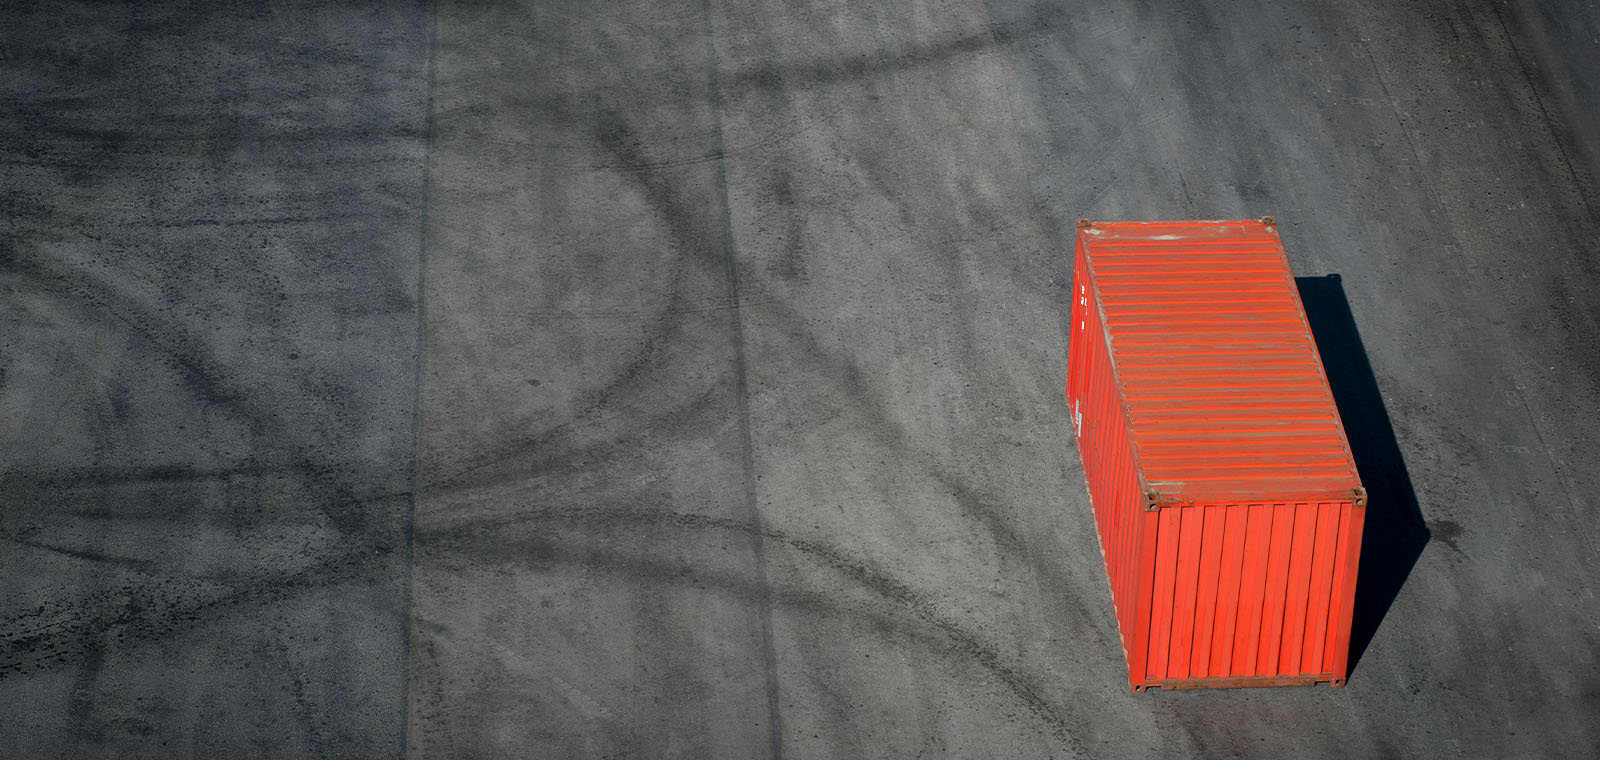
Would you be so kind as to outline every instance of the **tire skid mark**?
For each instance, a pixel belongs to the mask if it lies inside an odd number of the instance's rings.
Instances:
[[[770,756],[775,760],[783,758],[784,737],[777,658],[772,609],[772,593],[764,539],[764,520],[759,500],[749,392],[747,351],[743,316],[740,310],[740,287],[739,248],[734,235],[726,161],[718,161],[712,165],[717,211],[715,219],[718,247],[723,257],[728,300],[734,307],[727,311],[734,378],[734,392],[738,418],[744,515],[749,524],[750,545],[757,584],[757,613],[765,678]],[[716,42],[715,15],[711,0],[704,0],[702,7],[706,51],[705,72],[710,100],[713,153],[726,153],[723,122],[725,93]]]
[[[290,466],[304,472],[317,484],[332,490],[329,498],[317,504],[324,516],[343,533],[362,536],[375,529],[367,517],[368,508],[345,480],[345,464],[319,457],[314,441],[294,441],[295,436],[270,412],[254,400],[252,391],[212,354],[202,341],[189,337],[178,324],[162,324],[160,319],[87,272],[73,270],[14,252],[0,263],[7,269],[32,276],[40,284],[77,301],[81,305],[105,312],[157,350],[157,358],[180,376],[201,401],[229,410],[262,434],[258,443],[288,457]],[[246,463],[247,469],[260,466]]]
[[[320,588],[377,578],[387,569],[385,555],[352,551],[295,572],[273,575],[257,575],[226,581],[210,579],[205,592],[171,593],[167,587],[128,583],[102,590],[70,608],[39,609],[11,617],[12,625],[37,616],[42,622],[0,631],[0,679],[70,666],[99,649],[96,639],[108,635],[120,639],[130,635],[145,639],[178,635],[230,610],[253,605],[271,605]]]
[[[748,521],[698,514],[637,509],[610,509],[590,507],[547,512],[529,511],[517,517],[459,525],[443,531],[418,530],[418,543],[449,554],[471,554],[474,562],[484,562],[487,553],[511,563],[527,563],[537,567],[549,564],[578,564],[595,569],[612,569],[642,580],[679,583],[684,574],[680,564],[656,562],[589,549],[566,549],[548,535],[498,540],[485,537],[502,528],[557,524],[617,527],[652,530],[667,526],[694,531],[719,531],[748,536],[753,531]],[[936,603],[903,582],[823,542],[794,536],[779,529],[761,528],[762,538],[791,548],[818,561],[908,613],[949,641],[956,651],[987,670],[1078,756],[1088,756],[1070,726],[1029,678],[1008,663],[995,647],[939,612]],[[838,609],[838,602],[813,592],[774,586],[771,597],[776,605],[821,613]],[[741,598],[754,599],[758,592],[757,584],[738,574],[695,571],[699,577],[723,588],[744,589]],[[890,628],[897,628],[893,619],[875,610],[869,613]],[[870,611],[846,610],[859,617]]]
[[[496,445],[488,455],[470,454],[457,464],[440,468],[439,476],[425,480],[423,490],[436,496],[519,480],[534,480],[561,473],[565,465],[616,452],[609,448],[629,445],[627,430],[618,430],[603,441],[574,448],[579,425],[591,421],[581,418],[505,445]],[[946,638],[1007,685],[1064,742],[1076,747],[1076,740],[1040,693],[979,638],[939,615],[936,608],[908,586],[824,546],[764,528],[754,532],[817,557],[905,609]],[[707,244],[708,233],[683,206],[672,179],[659,170],[675,163],[648,160],[621,113],[600,111],[596,140],[617,158],[597,168],[627,171],[655,204],[687,255],[703,259],[720,251]],[[468,520],[441,530],[418,527],[416,540],[419,551],[461,555],[505,551],[508,561],[541,562],[544,558],[576,563],[594,561],[593,551],[566,555],[547,540],[534,540],[532,547],[494,547],[483,535],[497,526],[539,525],[553,518],[538,513],[499,520]],[[827,351],[816,336],[797,328],[808,320],[777,302],[764,302],[762,307],[777,313],[812,356],[826,359],[822,366],[838,371],[828,374],[855,390],[874,390],[848,397],[877,399],[867,404],[876,436],[896,451],[905,451],[907,432],[882,408],[883,395],[871,388],[859,363]],[[665,518],[656,513],[616,513],[597,510],[582,513],[594,521],[633,519],[657,525],[666,520],[687,527],[752,533],[743,521],[688,515]],[[1004,548],[1023,548],[1027,543],[1013,526],[982,504],[982,497],[969,489],[955,488],[961,508],[975,512]],[[625,394],[642,393],[646,388],[627,372],[588,397],[585,412],[593,413]],[[527,457],[530,450],[535,453],[529,466],[491,478],[483,470]],[[636,573],[640,578],[658,581],[682,575],[664,567]],[[800,601],[790,591],[774,590],[779,602],[790,604]],[[650,367],[652,358],[643,354],[631,367]],[[918,458],[929,463],[937,460],[926,452]],[[1023,552],[1037,563],[1041,553]],[[667,332],[654,339],[664,341],[675,336]],[[616,557],[617,564],[627,564],[627,558]],[[671,298],[682,297],[674,287]]]
[[[496,445],[491,449],[448,458],[447,452],[429,453],[431,461],[425,463],[421,486],[424,492],[447,491],[475,481],[473,474],[525,457],[528,449],[562,448],[553,444],[577,437],[578,428],[617,397],[644,395],[670,344],[684,334],[686,317],[733,306],[723,295],[716,302],[720,308],[704,309],[705,301],[686,298],[683,285],[690,266],[675,266],[670,280],[663,285],[669,297],[658,313],[658,322],[643,340],[644,348],[601,386],[585,392],[576,403],[580,410],[569,421]],[[597,146],[623,163],[641,166],[628,172],[662,222],[684,256],[675,257],[675,261],[696,264],[703,279],[721,281],[724,264],[707,221],[681,201],[673,185],[675,178],[649,168],[643,157],[639,136],[620,110],[601,109],[591,137]],[[626,431],[617,431],[608,439],[585,445],[592,450],[619,446]],[[710,401],[704,393],[682,406],[701,407]],[[665,417],[678,412],[669,410],[658,416]],[[542,470],[558,463],[543,462]]]
[[[918,448],[901,423],[886,411],[887,396],[871,384],[869,373],[856,361],[823,345],[815,333],[799,326],[807,324],[803,315],[780,301],[763,307],[774,316],[771,322],[788,327],[783,331],[799,353],[807,358],[806,364],[815,368],[838,387],[836,397],[858,400],[856,417],[866,430],[886,448],[919,468],[957,497],[958,505],[988,530],[991,537],[1010,556],[1027,557],[1030,570],[1064,585],[1068,577],[1059,565],[1042,558],[1049,556],[1008,521],[983,505],[998,500],[974,492],[963,480],[938,469],[936,455]],[[436,495],[492,486],[535,480],[566,471],[561,468],[615,453],[625,442],[625,430],[605,442],[570,448],[565,445],[569,433],[552,430],[532,438],[494,448],[496,463],[521,459],[529,465],[492,478],[470,478],[464,473],[448,478],[442,476],[432,479],[425,488]],[[699,398],[708,407],[722,391],[709,390]],[[528,451],[553,451],[528,458]],[[656,422],[669,416],[664,413],[651,421]],[[650,362],[640,361],[636,366],[647,367]],[[640,440],[632,445],[642,447],[646,443]],[[683,413],[682,406],[671,413]],[[1092,617],[1085,608],[1085,618]],[[419,538],[427,534],[419,530]]]
[[[630,724],[598,698],[582,689],[539,660],[525,656],[514,648],[491,636],[478,638],[486,644],[491,653],[502,665],[504,670],[529,683],[547,682],[555,685],[561,697],[586,721],[603,725],[610,735],[621,734],[625,739],[624,744],[634,751],[641,751],[649,745]],[[453,624],[453,619],[438,619],[419,614],[415,625],[432,640],[465,640],[469,638],[458,633],[459,626]],[[444,698],[442,694],[436,697],[437,703],[443,703]],[[431,679],[441,684],[443,679]],[[428,648],[434,648],[431,640]]]
[[[741,157],[768,150],[773,146],[790,142],[834,121],[827,118],[818,118],[809,126],[772,130],[758,138],[732,145],[722,152],[698,154],[677,158],[653,159],[640,159],[630,162],[615,160],[597,162],[546,160],[527,160],[526,165],[548,168],[593,171],[633,171],[670,169],[700,166],[727,159]],[[568,152],[573,147],[557,142],[534,142],[475,136],[472,142],[544,154]],[[835,117],[841,117],[846,107],[840,105],[830,113]]]
[[[647,449],[649,442],[629,439],[625,430],[587,442],[577,440],[606,407],[605,393],[598,393],[599,398],[586,403],[572,420],[529,435],[500,439],[487,454],[478,454],[451,472],[429,476],[420,484],[421,492],[431,499],[468,490],[499,486],[538,479],[552,473],[573,472],[582,468],[585,463],[609,460],[626,451]],[[660,411],[639,423],[671,429],[676,422],[695,417],[719,405],[725,390],[712,384],[676,407],[661,405]]]
[[[709,299],[685,299],[688,305],[669,309],[647,310],[571,311],[527,311],[503,313],[506,317],[536,321],[543,319],[617,319],[622,320],[635,319],[658,318],[663,315],[692,314],[725,311],[741,307],[770,303],[770,300],[759,300],[739,299],[738,303],[734,303],[723,297]]]

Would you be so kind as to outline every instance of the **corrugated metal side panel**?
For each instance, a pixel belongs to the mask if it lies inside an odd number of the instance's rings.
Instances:
[[[1342,509],[1333,584],[1333,606],[1330,612],[1331,634],[1325,644],[1324,659],[1332,664],[1331,669],[1337,683],[1342,684],[1348,672],[1348,660],[1356,583],[1363,532],[1365,505],[1355,505]]]
[[[1145,684],[1167,686],[1203,679],[1258,679],[1300,677],[1340,681],[1345,677],[1355,572],[1364,509],[1349,501],[1334,502],[1255,504],[1213,504],[1161,509],[1154,549],[1154,582]]]
[[[1131,679],[1144,670],[1143,656],[1147,645],[1140,633],[1149,629],[1139,620],[1140,568],[1144,563],[1143,539],[1145,519],[1155,517],[1142,511],[1144,503],[1127,422],[1091,277],[1083,266],[1081,247],[1073,286],[1076,292],[1069,348],[1069,366],[1067,396],[1094,509],[1097,530]]]

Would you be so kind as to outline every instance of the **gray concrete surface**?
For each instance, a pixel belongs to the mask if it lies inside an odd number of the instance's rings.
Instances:
[[[1596,557],[1600,393],[1595,260],[1594,4],[1189,3],[1166,6],[1048,2],[551,2],[325,3],[280,5],[21,3],[2,9],[0,310],[0,736],[0,756],[705,757],[1590,756],[1600,743],[1600,605],[1588,583]],[[1347,688],[1127,694],[1113,616],[1061,393],[1071,220],[1277,215],[1374,496],[1364,565],[1360,660]]]
[[[0,558],[0,755],[11,757],[392,757],[403,751],[409,563],[406,553],[413,477],[419,278],[431,19],[422,6],[399,3],[38,3],[0,7]]]

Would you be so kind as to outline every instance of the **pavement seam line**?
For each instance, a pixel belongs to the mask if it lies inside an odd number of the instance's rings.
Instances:
[[[733,233],[726,170],[726,153],[722,119],[724,105],[712,1],[703,0],[702,6],[706,52],[706,79],[709,98],[712,147],[709,153],[716,199],[715,211],[719,246],[722,250],[727,282],[727,298],[740,442],[744,505],[748,514],[756,579],[758,612],[765,677],[769,754],[775,760],[781,759],[783,734],[778,684],[772,598],[764,540],[765,531],[756,490],[752,426],[749,406],[747,362],[740,301],[736,245]]]
[[[414,639],[413,630],[415,607],[415,545],[416,509],[422,486],[421,472],[423,384],[425,380],[425,353],[427,345],[426,280],[430,228],[435,91],[437,83],[438,35],[440,7],[436,0],[424,0],[423,6],[427,15],[427,71],[424,127],[422,137],[422,203],[417,255],[417,281],[415,294],[416,332],[411,441],[412,456],[404,532],[403,556],[404,612],[401,620],[403,640],[401,670],[402,692],[398,755],[403,760],[410,754],[412,697],[411,690]]]

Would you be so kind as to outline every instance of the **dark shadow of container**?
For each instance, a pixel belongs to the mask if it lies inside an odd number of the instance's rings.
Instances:
[[[1296,283],[1361,479],[1369,494],[1357,581],[1352,624],[1349,669],[1352,674],[1431,536],[1421,513],[1395,435],[1342,286],[1341,278],[1337,274],[1323,277],[1296,277]]]

